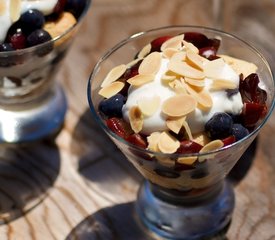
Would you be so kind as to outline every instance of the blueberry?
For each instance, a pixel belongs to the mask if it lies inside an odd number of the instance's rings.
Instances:
[[[228,137],[232,132],[233,121],[230,115],[226,113],[215,113],[209,120],[206,124],[205,126],[205,130],[208,136],[212,139],[222,139]]]
[[[36,46],[36,45],[44,43],[51,40],[52,39],[49,33],[46,31],[42,29],[38,29],[34,31],[27,37],[27,46],[29,47]],[[37,49],[37,54],[40,56],[46,55],[48,53],[53,49],[53,45],[50,41],[50,43],[42,47]]]
[[[10,43],[3,43],[1,44],[0,45],[0,52],[4,52],[13,51],[14,49]]]
[[[27,29],[29,33],[37,29],[41,29],[45,22],[45,19],[43,13],[38,10],[34,9],[30,9],[28,10],[22,14],[19,20],[19,22],[21,22],[25,29]]]
[[[65,7],[65,10],[70,12],[77,18],[79,18],[81,15],[87,3],[86,2],[88,1],[84,0],[67,0]]]
[[[240,140],[249,134],[249,133],[248,129],[243,126],[244,125],[238,124],[233,124],[232,131],[232,135],[235,136],[236,141],[239,141]]]
[[[117,94],[108,99],[102,100],[99,105],[99,111],[108,117],[122,117],[122,108],[125,102],[125,98],[124,96],[120,94]]]

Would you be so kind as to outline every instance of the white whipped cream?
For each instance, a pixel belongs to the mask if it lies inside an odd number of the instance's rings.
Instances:
[[[127,100],[122,109],[124,119],[129,122],[129,111],[133,106],[137,106],[139,99],[148,98],[156,96],[160,96],[161,102],[159,109],[151,117],[144,117],[143,127],[141,133],[146,134],[151,134],[151,132],[168,130],[166,123],[166,116],[162,113],[161,108],[162,103],[168,98],[176,95],[175,91],[174,91],[162,83],[161,77],[167,70],[167,65],[169,60],[163,58],[160,70],[156,75],[154,81],[143,85],[139,87],[130,86]],[[238,114],[241,112],[243,105],[240,93],[235,94],[229,98],[224,90],[219,91],[209,91],[213,101],[213,105],[210,110],[204,111],[198,108],[187,116],[187,121],[193,134],[199,133],[204,130],[205,123],[217,112],[225,112],[234,114]],[[239,85],[239,76],[229,65],[224,62],[217,71],[219,72],[220,79],[229,80]],[[212,79],[205,79],[205,89],[208,91],[212,83]]]
[[[57,4],[58,0],[21,0],[20,12],[21,14],[25,12],[30,9],[36,9],[40,11],[45,15],[48,15],[52,13],[56,4]],[[5,11],[1,14],[0,15],[0,26],[1,24],[0,31],[0,43],[4,41],[8,30],[13,23],[11,19],[10,12],[10,0],[7,0],[2,3],[5,4],[5,8],[4,6]]]

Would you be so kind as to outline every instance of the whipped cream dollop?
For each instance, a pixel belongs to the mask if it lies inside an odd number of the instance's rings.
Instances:
[[[169,130],[166,124],[167,116],[161,111],[161,106],[164,101],[169,98],[176,95],[176,92],[167,85],[162,82],[162,76],[168,69],[169,60],[162,57],[161,66],[153,81],[144,85],[137,87],[131,85],[128,91],[128,98],[122,109],[124,119],[129,122],[129,111],[132,107],[137,106],[140,99],[150,99],[157,95],[160,99],[160,105],[156,112],[151,116],[144,116],[141,133],[146,134],[151,134],[152,132]],[[205,85],[204,89],[208,90],[213,102],[212,108],[205,110],[203,110],[197,107],[194,111],[187,115],[186,120],[193,134],[195,134],[204,131],[205,123],[217,112],[224,112],[234,114],[240,114],[243,108],[243,104],[241,96],[239,92],[233,94],[230,97],[225,90],[218,90],[212,91],[211,86],[214,80],[210,78],[205,78]],[[218,59],[219,63],[215,75],[220,79],[231,81],[238,87],[239,83],[239,75],[226,63],[222,59]],[[207,61],[207,64],[211,64],[211,61]]]
[[[30,9],[36,9],[40,11],[45,15],[48,15],[52,13],[58,1],[59,0],[20,0],[22,1],[18,1],[19,6],[18,7],[21,15],[23,13]],[[0,25],[1,23],[0,31],[0,43],[4,41],[8,30],[13,23],[14,22],[12,19],[11,13],[12,1],[10,0],[3,0],[5,1],[0,1]]]

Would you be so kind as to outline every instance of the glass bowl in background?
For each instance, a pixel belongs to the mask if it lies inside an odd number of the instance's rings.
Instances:
[[[128,159],[144,177],[145,181],[140,188],[136,204],[137,213],[142,223],[153,233],[165,238],[178,239],[200,239],[204,237],[214,235],[223,229],[230,223],[234,206],[234,193],[231,185],[224,179],[257,135],[271,113],[274,103],[274,83],[271,71],[267,62],[259,52],[245,42],[227,33],[209,28],[185,26],[171,26],[138,33],[124,40],[110,50],[99,61],[93,69],[88,85],[88,100],[94,118]],[[131,62],[143,47],[157,37],[171,35],[177,35],[186,32],[199,32],[211,38],[217,37],[221,38],[221,46],[218,54],[225,54],[254,63],[258,66],[258,74],[265,87],[268,97],[267,101],[268,113],[257,128],[246,137],[235,143],[216,151],[203,154],[165,154],[142,149],[124,140],[109,129],[105,124],[98,111],[98,106],[102,98],[98,93],[101,84],[104,78],[113,67]],[[179,164],[178,160],[187,157],[197,157],[199,160],[191,169]]]
[[[9,143],[23,142],[36,140],[51,134],[59,130],[63,123],[67,107],[66,98],[62,86],[55,81],[56,74],[76,34],[82,20],[91,4],[91,0],[85,0],[85,6],[77,19],[77,23],[61,35],[48,42],[32,47],[9,52],[0,52],[0,142],[11,142]]]

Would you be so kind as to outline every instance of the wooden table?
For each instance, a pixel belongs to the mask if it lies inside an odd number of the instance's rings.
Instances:
[[[71,49],[58,76],[58,80],[63,84],[68,98],[69,106],[64,125],[58,136],[52,140],[43,140],[39,142],[25,145],[11,146],[1,146],[0,183],[0,190],[6,194],[0,194],[0,202],[14,214],[12,221],[8,221],[0,225],[0,240],[7,240],[35,239],[40,240],[85,239],[149,239],[135,222],[132,215],[133,211],[133,205],[141,178],[137,172],[102,132],[94,122],[88,108],[86,93],[87,80],[92,68],[100,56],[116,43],[131,34],[140,31],[161,26],[176,24],[187,24],[213,26],[215,19],[212,12],[213,8],[209,6],[212,1],[184,0],[94,0],[89,12]],[[275,132],[275,114],[260,133],[256,156],[252,166],[243,180],[235,186],[236,198],[236,205],[231,226],[224,238],[238,240],[252,239],[257,240],[268,240],[275,239]],[[274,28],[272,18],[264,14],[259,18],[252,18],[251,26],[263,33],[269,32],[268,38],[273,37],[269,29]],[[235,28],[228,18],[216,26],[227,28]],[[269,42],[263,46],[267,53],[271,53],[273,43],[262,37],[262,41]],[[271,14],[275,7],[268,5],[268,1],[262,1],[267,5],[266,12]],[[18,210],[18,205],[29,211],[23,212]],[[269,25],[259,24],[258,20],[268,22]],[[228,15],[228,7],[221,12]],[[248,36],[247,28],[241,34]]]

